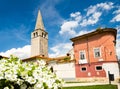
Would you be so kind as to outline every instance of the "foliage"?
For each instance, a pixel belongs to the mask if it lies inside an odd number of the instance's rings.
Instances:
[[[70,87],[65,87],[62,89],[118,89],[117,86],[118,85],[96,85],[92,86],[82,86]]]
[[[0,62],[1,63],[0,66],[0,89],[61,89],[62,85],[62,80],[58,78],[55,74],[50,71],[50,68],[45,65],[45,61],[41,60],[39,60],[36,62],[27,62],[29,63],[23,62],[19,59],[16,57],[12,56],[8,59],[1,59]]]
[[[64,59],[65,61],[69,61],[70,59],[70,57],[65,57]]]
[[[100,31],[102,28],[100,27],[99,26],[96,30]]]

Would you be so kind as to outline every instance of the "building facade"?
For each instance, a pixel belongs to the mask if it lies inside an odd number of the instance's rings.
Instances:
[[[119,72],[118,61],[116,55],[116,47],[115,49],[116,42],[116,38],[117,30],[115,29],[109,28],[106,28],[102,29],[97,29],[96,31],[86,34],[73,38],[71,38],[72,43],[73,41],[74,54],[76,62],[75,67],[76,74],[76,78],[108,78],[108,72],[109,72],[114,75],[115,78],[118,78],[119,76]]]
[[[108,72],[110,72],[110,74],[113,74],[115,78],[119,78],[119,72],[118,61],[116,55],[116,47],[115,49],[116,43],[116,38],[117,30],[112,28],[97,29],[97,30],[90,33],[79,36],[70,39],[73,43],[73,49],[70,50],[67,55],[68,56],[70,57],[68,61],[68,57],[64,56],[66,57],[49,58],[48,55],[48,33],[45,31],[43,23],[42,18],[40,11],[39,10],[35,28],[35,29],[31,34],[31,57],[27,59],[24,59],[28,61],[32,60],[36,61],[37,59],[44,59],[46,60],[48,65],[52,67],[54,72],[56,73],[58,77],[68,80],[72,79],[91,78],[108,78]],[[34,60],[35,58],[36,60]]]
[[[76,79],[75,72],[75,60],[70,58],[72,57],[69,55],[67,55],[65,56],[58,57],[54,58],[50,58],[52,59],[48,61],[48,66],[51,66],[53,68],[53,72],[59,77],[67,81],[70,80],[75,80]]]
[[[48,55],[48,33],[45,31],[44,26],[42,19],[42,17],[40,11],[38,11],[38,15],[36,23],[35,29],[31,34],[31,57],[35,56],[40,55],[47,57]]]

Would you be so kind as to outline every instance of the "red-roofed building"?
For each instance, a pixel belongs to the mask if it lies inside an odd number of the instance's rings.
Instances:
[[[76,74],[76,78],[108,78],[108,71],[112,74],[114,74],[115,78],[117,78],[119,77],[119,73],[118,60],[116,54],[116,47],[115,49],[116,43],[116,38],[117,30],[112,28],[108,28],[100,29],[100,28],[95,31],[79,36],[69,39],[73,42],[74,54],[76,62],[75,66]]]

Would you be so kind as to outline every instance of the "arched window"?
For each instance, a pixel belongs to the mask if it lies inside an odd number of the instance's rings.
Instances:
[[[44,33],[42,31],[42,37],[44,37]]]
[[[36,32],[36,38],[38,36],[38,32]]]
[[[33,37],[35,37],[35,33],[33,33]]]
[[[46,34],[44,34],[44,39],[46,36]]]

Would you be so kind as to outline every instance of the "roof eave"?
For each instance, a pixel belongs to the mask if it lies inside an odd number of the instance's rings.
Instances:
[[[100,29],[86,34],[75,37],[70,39],[72,42],[76,41],[77,40],[86,38],[100,33],[107,32],[113,32],[115,37],[116,40],[116,38],[117,30],[113,28],[103,28],[105,29]]]

